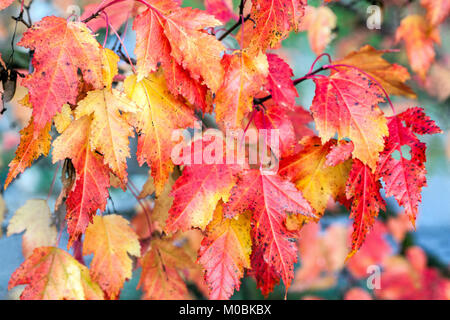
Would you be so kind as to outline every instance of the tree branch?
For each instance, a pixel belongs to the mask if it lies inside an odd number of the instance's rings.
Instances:
[[[328,69],[322,67],[319,68],[311,72],[300,78],[293,80],[293,82],[294,86],[302,82],[307,79],[309,79],[309,77],[317,73]],[[272,95],[267,95],[267,96],[260,98],[254,98],[253,100],[253,104],[256,105],[261,105],[268,100],[272,98]]]

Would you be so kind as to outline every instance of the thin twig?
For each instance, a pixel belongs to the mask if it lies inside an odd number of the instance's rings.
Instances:
[[[241,24],[251,18],[249,13],[245,18],[244,16],[243,22],[241,16],[239,19],[234,25],[218,38],[219,41],[222,41],[224,39],[232,32],[241,25]]]
[[[326,70],[326,68],[322,67],[319,68],[311,72],[300,78],[293,80],[293,84],[296,85],[300,83],[305,80],[309,79],[312,76],[319,72]],[[254,98],[253,100],[253,104],[256,105],[261,105],[268,100],[272,98],[272,95],[267,95],[267,96],[260,98]]]

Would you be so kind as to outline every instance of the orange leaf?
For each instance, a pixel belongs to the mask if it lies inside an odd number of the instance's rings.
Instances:
[[[163,190],[166,182],[174,166],[171,157],[172,148],[179,142],[173,140],[171,134],[175,129],[182,129],[194,126],[196,120],[193,110],[186,105],[182,100],[173,96],[168,90],[162,73],[156,73],[150,75],[137,83],[137,76],[131,75],[124,81],[125,92],[129,98],[141,107],[136,113],[136,126],[139,132],[137,152],[137,160],[140,165],[146,162],[150,165],[156,188],[156,196],[159,196]]]
[[[191,257],[181,248],[175,245],[172,240],[166,240],[156,239],[151,242],[151,248],[141,260],[142,268],[141,277],[137,288],[142,288],[144,292],[143,299],[160,300],[183,300],[189,298],[189,293],[181,272],[184,269],[196,268]]]
[[[50,132],[51,126],[51,122],[49,122],[38,131],[35,129],[35,122],[32,117],[29,122],[28,126],[24,128],[20,131],[21,136],[19,145],[16,151],[16,154],[14,158],[9,164],[9,170],[8,175],[5,181],[4,188],[6,189],[11,182],[19,173],[23,173],[26,168],[30,166],[37,159],[42,155],[47,156],[50,150],[51,142],[51,137]]]
[[[206,272],[205,278],[210,289],[210,293],[209,298],[214,300],[221,299],[225,300],[230,298],[234,290],[239,290],[240,284],[240,280],[244,274],[244,268],[250,268],[250,258],[252,242],[250,235],[250,219],[247,212],[241,214],[235,219],[224,218],[222,211],[222,204],[218,204],[213,219],[209,224],[206,230],[206,237],[203,239],[199,254],[198,262],[202,264]]]
[[[417,15],[410,15],[403,19],[396,32],[396,42],[404,40],[408,57],[412,70],[417,73],[424,80],[429,69],[435,58],[435,53],[433,45],[433,42],[440,44],[440,37],[438,29],[430,25],[428,21],[424,17]]]
[[[320,137],[324,144],[338,132],[338,140],[345,138],[351,139],[354,145],[353,155],[375,171],[379,153],[384,147],[383,137],[388,134],[386,119],[376,103],[384,101],[383,91],[371,79],[358,71],[349,68],[335,73],[328,77],[321,77],[314,79],[316,86],[315,96],[311,106],[311,110]]]
[[[68,246],[70,247],[74,240],[78,239],[84,232],[98,209],[105,210],[107,199],[109,194],[108,189],[110,185],[109,170],[103,163],[102,157],[93,151],[92,151],[89,143],[92,121],[90,116],[85,116],[72,122],[67,128],[53,143],[53,162],[60,161],[67,158],[71,159],[76,171],[76,180],[72,190],[69,193],[66,203],[67,211],[66,216],[68,227],[68,232],[70,236]]]
[[[129,255],[140,257],[140,247],[138,237],[130,226],[127,220],[120,216],[115,214],[101,216],[95,216],[91,225],[87,228],[83,246],[83,255],[94,254],[90,267],[90,272],[92,279],[96,281],[105,292],[108,298],[114,299],[118,298],[120,291],[123,286],[125,280],[131,278],[132,274],[132,260]]]
[[[66,102],[75,105],[78,92],[78,69],[82,73],[84,81],[96,88],[103,88],[102,75],[101,53],[100,46],[85,24],[78,22],[69,22],[62,18],[52,16],[44,18],[26,31],[18,44],[34,51],[33,60],[34,72],[26,77],[23,81],[23,85],[29,89],[30,101],[33,106],[34,132],[40,132]]]
[[[406,68],[397,64],[391,64],[382,58],[382,55],[389,52],[389,50],[375,50],[371,45],[366,45],[358,50],[350,53],[342,59],[333,62],[336,64],[345,64],[355,66],[369,74],[378,81],[389,94],[396,95],[402,95],[411,98],[416,98],[416,95],[412,89],[404,83],[411,78]]]
[[[260,53],[254,57],[250,56],[246,51],[239,51],[231,55],[225,55],[222,62],[225,69],[225,75],[223,84],[217,92],[214,101],[216,105],[216,121],[224,128],[228,128],[232,129],[241,128],[243,119],[252,109],[254,95],[260,91],[261,86],[265,83],[268,72],[268,64],[266,54]]]
[[[8,284],[8,288],[10,289],[18,285],[27,285],[21,295],[21,300],[82,300],[86,299],[91,300],[103,300],[103,293],[99,286],[91,280],[88,269],[77,261],[68,253],[58,248],[52,247],[41,247],[34,250],[33,254],[13,273]]]

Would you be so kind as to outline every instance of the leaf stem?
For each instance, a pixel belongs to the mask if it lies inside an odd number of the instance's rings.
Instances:
[[[313,71],[308,73],[304,76],[297,79],[293,80],[293,84],[296,85],[300,83],[305,80],[309,79],[317,73],[318,73],[327,69],[323,67],[325,66],[323,66]],[[256,105],[260,105],[272,98],[272,95],[267,95],[267,96],[260,98],[254,98],[253,100],[253,104]]]

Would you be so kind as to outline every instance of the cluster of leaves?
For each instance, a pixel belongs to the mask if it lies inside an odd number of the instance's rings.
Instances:
[[[390,101],[388,94],[415,97],[414,92],[404,83],[410,78],[407,69],[382,59],[385,52],[366,46],[336,62],[324,65],[295,80],[288,64],[269,50],[278,48],[291,31],[307,30],[317,36],[315,18],[304,19],[305,11],[330,14],[328,8],[311,9],[304,0],[255,0],[241,2],[237,24],[243,26],[237,35],[239,50],[227,46],[214,35],[223,20],[237,18],[227,1],[205,1],[209,12],[183,7],[175,0],[137,0],[131,3],[120,0],[109,0],[88,9],[80,22],[52,16],[45,17],[27,30],[18,44],[32,51],[33,71],[21,81],[29,92],[21,102],[32,109],[32,118],[23,130],[15,158],[11,162],[5,188],[40,156],[48,156],[51,148],[53,163],[64,162],[62,177],[64,187],[55,206],[65,205],[69,248],[74,247],[74,256],[59,248],[55,229],[49,225],[50,211],[43,202],[28,203],[16,213],[7,232],[11,234],[27,230],[24,236],[24,253],[27,259],[12,275],[9,286],[27,285],[21,297],[25,299],[117,299],[126,279],[131,277],[134,256],[143,270],[139,284],[147,299],[184,298],[188,295],[185,280],[202,267],[210,299],[227,299],[238,289],[245,272],[254,277],[263,293],[267,294],[282,280],[287,290],[292,282],[297,255],[298,231],[305,222],[315,223],[321,218],[331,198],[350,209],[350,218],[354,219],[350,257],[359,250],[385,203],[379,192],[383,179],[387,196],[394,196],[414,225],[422,190],[426,184],[425,145],[417,136],[442,132],[419,106],[387,117],[378,105]],[[281,134],[280,150],[272,160],[280,163],[278,172],[267,176],[261,168],[227,162],[177,165],[172,162],[171,153],[177,142],[171,139],[171,131],[192,127],[197,119],[213,112],[220,131],[253,127],[260,129],[279,129]],[[157,196],[152,214],[143,202],[144,218],[139,220],[146,230],[137,233],[121,215],[95,215],[105,210],[110,187],[135,189],[128,180],[126,159],[130,156],[129,139],[137,132],[137,162],[150,167],[150,177],[139,197]],[[136,33],[135,62],[122,52],[123,45],[115,52],[101,45],[91,31],[105,26],[114,32],[130,15],[134,16],[133,29]],[[309,113],[296,103],[296,84],[311,78],[317,87]],[[430,40],[421,33],[405,35],[410,22],[402,22],[397,37],[406,41],[408,53],[426,49]],[[203,231],[198,253],[192,253],[179,243],[180,234],[192,229]],[[415,55],[411,59],[412,69],[420,74],[429,66],[416,63]],[[120,57],[132,67],[132,73],[119,73]],[[212,142],[201,137],[190,142],[208,148]],[[88,269],[83,263],[83,256],[92,254],[93,258]],[[436,17],[431,9],[432,23],[441,23],[445,16]],[[313,119],[317,134],[307,126]]]

